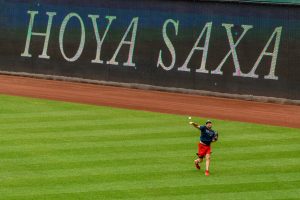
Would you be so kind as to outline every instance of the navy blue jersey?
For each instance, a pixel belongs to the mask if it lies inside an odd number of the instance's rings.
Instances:
[[[209,129],[205,126],[200,126],[200,128],[199,128],[201,132],[200,139],[201,142],[207,145],[210,145],[213,140],[215,136],[215,132],[213,130]]]

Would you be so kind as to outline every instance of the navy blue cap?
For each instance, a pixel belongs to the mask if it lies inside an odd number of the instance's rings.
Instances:
[[[206,123],[206,124],[211,123],[213,122],[211,120],[207,120]]]

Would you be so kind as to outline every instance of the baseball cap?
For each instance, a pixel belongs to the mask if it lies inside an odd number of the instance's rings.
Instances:
[[[207,120],[206,123],[206,124],[211,123],[213,122],[211,120]]]

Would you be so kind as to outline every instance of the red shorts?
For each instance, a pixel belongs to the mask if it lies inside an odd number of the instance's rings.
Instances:
[[[208,154],[211,154],[211,147],[207,145],[203,144],[199,142],[198,145],[198,151],[197,155],[202,158],[203,157]]]

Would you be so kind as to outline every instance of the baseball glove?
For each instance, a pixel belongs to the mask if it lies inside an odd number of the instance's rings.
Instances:
[[[213,141],[217,141],[219,136],[217,131],[216,133],[215,131],[215,137],[214,135]]]

